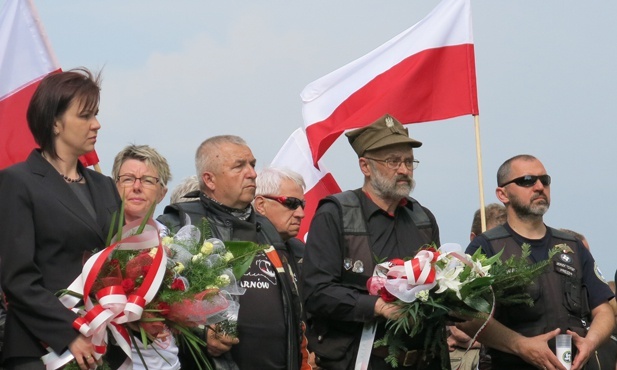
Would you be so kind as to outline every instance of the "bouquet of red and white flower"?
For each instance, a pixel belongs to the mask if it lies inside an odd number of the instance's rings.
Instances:
[[[145,348],[169,329],[184,345],[189,345],[199,367],[212,368],[200,348],[207,344],[190,329],[225,321],[225,327],[233,334],[235,318],[239,308],[236,296],[244,293],[244,289],[237,286],[236,280],[245,272],[256,253],[264,247],[251,242],[238,242],[224,243],[217,239],[207,239],[200,229],[191,225],[185,226],[176,235],[160,238],[157,225],[151,220],[147,222],[127,224],[116,242],[89,258],[85,263],[82,274],[65,290],[61,292],[60,300],[68,307],[80,315],[73,325],[83,334],[91,338],[97,349],[97,359],[105,353],[110,332],[127,357],[120,369],[131,368],[131,345],[139,351],[140,345]],[[72,358],[69,351],[60,356],[52,352],[43,359],[49,369],[56,369],[70,362]],[[141,340],[139,346],[131,332],[136,333]],[[202,230],[208,230],[205,220]]]
[[[382,263],[376,266],[374,273],[367,283],[369,293],[399,306],[397,319],[388,321],[385,336],[374,343],[374,347],[387,346],[389,355],[386,359],[392,366],[397,367],[399,354],[409,349],[405,347],[405,337],[413,337],[421,332],[425,333],[423,348],[431,354],[444,353],[445,334],[444,327],[454,314],[457,317],[472,317],[488,319],[492,314],[495,304],[513,304],[526,303],[531,305],[532,301],[526,292],[526,287],[543,272],[550,260],[534,264],[528,262],[530,245],[523,245],[523,252],[521,258],[510,258],[504,262],[500,261],[501,252],[489,259],[479,250],[472,256],[464,254],[460,245],[451,243],[443,245],[438,249],[433,245],[425,247],[413,258],[406,260],[396,259]],[[443,368],[448,368],[449,361],[446,355],[442,364]]]

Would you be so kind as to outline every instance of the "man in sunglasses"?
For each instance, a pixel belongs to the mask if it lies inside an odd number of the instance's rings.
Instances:
[[[608,302],[614,296],[600,274],[592,256],[579,239],[544,224],[543,215],[549,210],[551,178],[540,161],[531,155],[519,155],[505,161],[498,170],[496,196],[506,206],[507,222],[480,235],[471,242],[466,252],[472,255],[479,247],[489,257],[503,250],[502,259],[521,255],[522,245],[527,244],[531,246],[530,262],[534,263],[548,259],[550,250],[557,250],[548,268],[527,291],[534,302],[532,308],[524,304],[497,307],[494,317],[480,333],[479,341],[490,347],[492,369],[565,369],[555,354],[555,337],[559,334],[572,334],[571,369],[576,370],[581,369],[600,344],[608,338],[615,323],[612,310]],[[474,321],[457,324],[470,335],[475,334],[482,323]]]
[[[296,283],[295,263],[276,229],[268,219],[256,213],[251,204],[255,196],[257,175],[254,169],[256,162],[251,150],[242,138],[230,135],[208,138],[197,149],[195,159],[200,191],[197,200],[173,204],[165,208],[164,214],[157,219],[174,232],[188,220],[194,225],[201,225],[204,218],[208,221],[213,237],[226,241],[234,240],[249,241],[272,246],[263,252],[258,252],[246,273],[241,277],[240,284],[247,292],[239,297],[240,308],[238,316],[238,338],[231,337],[216,330],[206,330],[207,347],[202,350],[209,355],[216,369],[283,369],[298,370],[306,368],[308,359],[301,310],[301,302]],[[191,354],[181,352],[182,369],[195,369]]]
[[[389,355],[386,347],[372,349],[374,339],[383,337],[386,319],[392,318],[398,307],[376,296],[369,295],[366,286],[367,279],[372,276],[376,261],[385,261],[395,258],[413,257],[421,246],[432,243],[440,245],[438,225],[432,213],[409,196],[415,184],[413,174],[419,162],[415,159],[413,149],[420,147],[422,143],[410,137],[406,128],[392,116],[385,115],[370,125],[347,133],[350,144],[359,157],[359,166],[365,180],[362,188],[337,194],[322,200],[311,223],[303,263],[303,297],[310,324],[307,332],[310,350],[315,352],[317,366],[327,369],[343,369],[366,368],[377,370],[393,368],[384,360]],[[423,348],[424,334],[420,333],[405,344],[408,349],[399,359],[399,368],[428,369],[441,369],[441,357],[426,357]],[[444,339],[443,348],[447,350],[441,356],[448,358],[447,347]],[[369,330],[376,327],[376,333]]]
[[[304,250],[304,243],[295,237],[298,235],[302,220],[305,216],[304,209],[306,204],[304,198],[305,183],[301,175],[293,171],[286,168],[278,168],[270,167],[262,170],[259,174],[256,181],[256,193],[253,205],[256,211],[270,220],[278,232],[282,239],[288,246],[296,262],[300,262],[303,256]]]

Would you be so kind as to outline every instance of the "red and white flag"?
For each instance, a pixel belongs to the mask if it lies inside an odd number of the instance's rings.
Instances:
[[[306,185],[305,194],[306,205],[305,210],[305,217],[302,221],[300,230],[297,237],[305,242],[305,236],[308,231],[311,221],[314,215],[319,201],[324,197],[328,195],[340,192],[341,190],[331,174],[319,163],[319,170],[314,166],[305,132],[302,128],[298,128],[288,139],[276,155],[271,164],[272,167],[285,167],[294,171],[302,175]]]
[[[29,102],[41,79],[50,73],[60,70],[60,67],[46,37],[34,5],[28,0],[7,0],[0,12],[0,169],[21,161],[25,160],[32,149],[37,146],[28,127],[26,119],[26,113]]]
[[[366,55],[311,83],[301,93],[303,104],[303,117],[313,159],[315,164],[344,130],[366,126],[388,112],[404,124],[439,120],[469,114],[479,114],[477,97],[470,0],[443,0],[429,15],[413,26]]]
[[[35,7],[32,0],[6,0],[0,10],[0,170],[12,164],[25,160],[33,148],[37,147],[29,129],[26,118],[27,107],[33,94],[41,80],[48,74],[61,71],[60,66],[50,45]],[[98,164],[98,159],[94,151],[80,158],[83,164],[90,165]]]

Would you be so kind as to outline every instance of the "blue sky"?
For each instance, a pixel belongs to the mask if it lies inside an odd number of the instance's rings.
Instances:
[[[174,178],[170,187],[194,172],[194,150],[204,138],[220,134],[237,134],[247,139],[261,167],[267,165],[290,134],[302,125],[300,91],[310,82],[367,53],[425,16],[437,4],[437,0],[380,2],[363,0],[293,2],[273,1],[104,1],[34,1],[62,68],[82,66],[103,71],[103,91],[99,117],[102,125],[97,148],[104,171],[109,172],[114,155],[128,143],[153,145],[169,160]],[[615,42],[617,3],[598,1],[514,1],[472,0],[480,114],[485,196],[487,203],[496,201],[494,194],[496,169],[504,160],[516,154],[529,153],[541,159],[553,179],[551,208],[545,219],[549,226],[571,228],[585,234],[605,276],[611,281],[617,265],[610,231],[615,221],[614,161],[616,157],[614,108],[617,97],[617,46]],[[411,135],[425,143],[415,154],[421,163],[415,174],[417,186],[413,196],[435,213],[441,229],[442,242],[467,244],[472,215],[479,203],[473,120],[470,116],[438,122],[409,125]],[[343,189],[360,187],[362,180],[353,151],[341,137],[323,159]]]

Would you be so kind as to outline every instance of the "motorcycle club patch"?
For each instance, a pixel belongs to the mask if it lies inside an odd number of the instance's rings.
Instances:
[[[554,260],[554,271],[565,276],[572,277],[576,275],[576,268],[571,265],[573,261],[572,257],[571,257],[564,253],[560,255],[557,259]]]
[[[559,256],[560,260],[567,264],[572,264],[573,260],[573,258],[567,254],[564,253]]]

